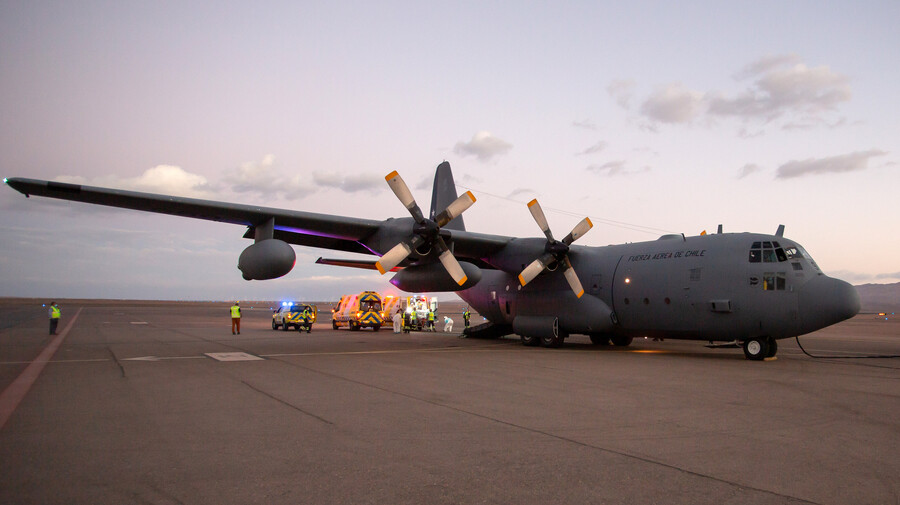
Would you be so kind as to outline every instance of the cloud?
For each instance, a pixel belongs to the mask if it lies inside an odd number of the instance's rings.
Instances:
[[[214,189],[203,175],[189,173],[178,166],[168,165],[158,165],[147,170],[139,176],[130,178],[123,178],[116,175],[103,176],[91,179],[79,176],[56,176],[55,181],[146,192],[200,198],[207,198],[211,196]]]
[[[522,195],[533,195],[537,193],[529,188],[517,188],[512,191],[508,194],[506,196],[507,199],[514,199]]]
[[[870,150],[823,158],[812,158],[804,160],[792,160],[782,165],[777,169],[776,178],[784,179],[829,173],[838,173],[864,170],[868,168],[868,162],[870,158],[886,155],[886,152],[878,150]]]
[[[470,142],[457,142],[454,148],[454,153],[464,156],[473,155],[482,161],[488,161],[495,156],[505,155],[513,146],[509,143],[504,141],[494,136],[490,132],[484,131],[480,131],[474,135]]]
[[[334,172],[313,172],[312,177],[312,182],[320,187],[329,188],[334,188],[349,193],[354,193],[362,191],[368,191],[374,193],[380,192],[387,187],[382,176],[373,174],[353,174],[347,175]]]
[[[250,192],[257,192],[263,195],[267,195],[279,191],[279,184],[280,180],[277,172],[275,168],[275,157],[271,154],[267,154],[258,162],[245,162],[235,169],[227,173],[223,179],[225,183],[229,184],[232,190],[239,193]]]
[[[615,100],[617,104],[626,109],[630,109],[630,102],[634,94],[636,83],[632,80],[614,80],[608,85],[606,89],[609,95]]]
[[[773,66],[773,63],[759,67],[765,69],[748,89],[730,99],[719,93],[709,99],[709,114],[720,116],[735,116],[741,118],[759,118],[770,120],[785,115],[797,115],[806,122],[821,122],[820,114],[835,110],[841,102],[849,101],[852,95],[848,78],[831,70],[828,66],[808,67],[800,62],[787,68]]]
[[[763,74],[772,69],[781,66],[801,63],[801,58],[795,54],[788,54],[784,55],[767,55],[754,62],[747,65],[740,71],[733,76],[737,80],[742,80],[753,77],[757,75]]]
[[[746,164],[739,170],[738,178],[741,179],[749,175],[760,171],[762,168],[755,164]]]
[[[822,126],[837,127],[847,123],[846,117],[829,122],[828,115],[836,111],[841,104],[850,100],[852,96],[849,78],[833,70],[826,65],[808,66],[795,54],[767,56],[749,64],[734,75],[744,88],[732,94],[716,90],[703,91],[692,90],[679,83],[662,86],[643,100],[638,112],[653,123],[689,124],[702,119],[735,119],[744,122],[768,123],[784,117],[784,128],[805,129]],[[627,108],[633,92],[631,81],[615,81],[606,88],[619,105]],[[742,136],[749,136],[748,131],[744,126]]]
[[[653,120],[665,123],[690,123],[703,112],[703,94],[689,90],[679,83],[674,83],[660,88],[644,101],[640,109],[642,114]]]
[[[646,166],[639,169],[632,170],[627,168],[626,162],[623,160],[617,160],[598,165],[594,164],[589,166],[586,169],[591,172],[601,175],[605,174],[606,176],[611,177],[617,175],[632,175],[651,171],[650,167]]]
[[[586,119],[581,121],[573,121],[572,126],[585,129],[592,130],[597,130],[598,128],[596,124],[591,121]]]
[[[576,155],[585,155],[597,153],[603,151],[607,147],[608,143],[604,141],[598,141],[598,142],[579,153],[576,153]]]

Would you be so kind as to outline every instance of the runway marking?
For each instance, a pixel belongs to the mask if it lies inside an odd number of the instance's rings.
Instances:
[[[220,352],[218,353],[205,353],[205,355],[218,361],[224,362],[247,361],[265,360],[264,358],[244,352]]]
[[[148,325],[149,323],[145,321],[133,321],[129,323],[133,325]]]
[[[30,389],[45,367],[57,350],[82,311],[82,307],[79,308],[66,326],[42,351],[39,355],[0,395],[0,430],[4,426]]]
[[[193,356],[172,356],[166,357],[150,356],[146,356],[131,358],[125,358],[120,361],[139,361],[154,362],[164,360],[187,359],[205,359],[208,357],[205,355],[197,355]]]
[[[388,354],[415,353],[424,352],[453,351],[484,351],[495,350],[491,347],[505,346],[510,344],[493,344],[489,346],[473,347],[458,347],[460,346],[420,349],[383,350],[367,351],[355,351],[323,352],[292,353],[276,354],[261,354],[260,356],[264,358],[273,357],[308,356],[328,356],[351,355]]]

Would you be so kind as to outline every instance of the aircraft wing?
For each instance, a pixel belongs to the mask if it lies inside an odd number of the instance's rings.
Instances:
[[[253,238],[252,229],[274,218],[275,224],[275,237],[286,242],[306,246],[369,254],[374,253],[362,243],[380,228],[381,221],[231,203],[147,193],[23,178],[10,178],[5,180],[6,184],[27,196],[33,195],[136,210],[194,218],[246,226],[251,228],[244,237]]]
[[[385,221],[340,216],[173,196],[24,178],[7,178],[6,184],[27,196],[33,195],[135,210],[201,219],[245,226],[249,228],[243,237],[253,239],[254,228],[274,218],[274,238],[292,244],[358,253],[380,255],[402,238],[375,237],[377,232],[392,233],[384,227]],[[502,249],[512,239],[508,237],[482,234],[459,230],[449,230],[455,256],[467,259],[483,267],[487,266],[481,259]]]

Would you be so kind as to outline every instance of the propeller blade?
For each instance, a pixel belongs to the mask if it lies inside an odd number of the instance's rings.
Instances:
[[[544,234],[550,241],[554,240],[545,216],[540,205],[536,199],[534,199],[527,204],[534,219]]]
[[[574,293],[579,298],[584,294],[584,290],[577,275],[572,267],[570,262],[567,255],[562,262],[565,266],[564,275]]]
[[[380,258],[375,264],[377,269],[382,275],[395,267],[406,258],[412,251],[412,247],[404,242],[400,242]]]
[[[518,278],[521,285],[524,286],[530,282],[546,269],[547,265],[553,260],[553,255],[545,255],[535,260],[530,264],[519,274]]]
[[[411,192],[397,171],[393,171],[385,177],[385,179],[394,193],[401,202],[410,212],[417,222],[421,222],[424,217]]]
[[[476,200],[471,191],[468,191],[459,197],[437,216],[435,218],[438,227],[442,227],[461,214],[475,203]]]
[[[586,217],[577,225],[573,229],[562,241],[568,245],[569,245],[573,242],[579,238],[592,228],[592,223],[589,218]]]
[[[457,284],[461,286],[467,281],[467,277],[461,266],[452,253],[448,250],[444,250],[440,255],[439,258],[444,267]]]

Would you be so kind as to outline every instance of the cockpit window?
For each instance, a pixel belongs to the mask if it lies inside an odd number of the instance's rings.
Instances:
[[[789,247],[784,251],[787,256],[788,259],[801,259],[804,257],[796,247]]]
[[[749,262],[754,263],[758,263],[762,262],[767,263],[783,262],[788,260],[790,256],[786,252],[777,242],[753,242],[749,254]]]

